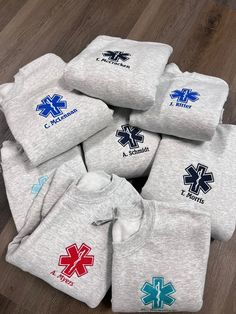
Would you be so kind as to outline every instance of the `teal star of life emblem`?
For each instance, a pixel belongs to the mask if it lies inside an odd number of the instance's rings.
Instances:
[[[152,283],[147,282],[146,281],[141,289],[141,291],[146,295],[142,297],[141,298],[142,303],[146,306],[151,304],[151,309],[154,310],[161,310],[164,308],[164,304],[170,306],[174,303],[176,299],[170,295],[176,292],[175,288],[171,282],[164,284],[164,278],[162,277],[153,277],[152,279]]]

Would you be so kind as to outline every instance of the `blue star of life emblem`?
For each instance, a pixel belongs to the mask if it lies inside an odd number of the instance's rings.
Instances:
[[[125,147],[127,145],[129,145],[130,149],[138,148],[139,146],[138,142],[139,143],[143,143],[144,141],[144,136],[140,134],[143,131],[139,129],[139,128],[131,126],[127,124],[126,125],[122,125],[121,128],[123,130],[117,130],[116,133],[116,137],[120,137],[120,139],[118,141],[121,145]]]
[[[67,107],[67,102],[64,100],[62,100],[63,96],[56,94],[55,93],[52,97],[49,95],[42,99],[40,104],[36,106],[36,111],[42,111],[38,114],[46,118],[47,117],[48,117],[50,113],[53,117],[56,117],[62,115],[63,113],[61,109],[66,109]]]
[[[48,179],[48,176],[46,175],[39,177],[38,182],[35,184],[33,186],[31,190],[32,194],[38,194],[44,184]]]
[[[164,278],[162,277],[153,277],[152,279],[152,283],[147,282],[146,281],[141,289],[141,291],[146,295],[142,297],[141,296],[141,300],[144,305],[148,305],[151,304],[152,308],[152,310],[159,310],[164,308],[164,304],[170,306],[174,303],[176,299],[170,295],[176,292],[175,288],[171,282],[164,284]]]
[[[103,53],[104,58],[105,57],[108,57],[108,60],[113,61],[118,61],[120,60],[125,62],[125,61],[129,60],[129,56],[132,56],[128,53],[127,53],[120,51],[107,51]]]
[[[185,169],[188,174],[183,176],[184,184],[186,185],[190,185],[189,189],[189,193],[190,192],[194,194],[199,195],[200,191],[201,191],[205,194],[211,190],[212,188],[209,183],[213,183],[214,181],[214,177],[212,172],[207,172],[208,167],[199,163],[198,164],[196,168],[192,165],[192,164],[188,167]]]
[[[200,94],[197,92],[191,90],[193,89],[183,88],[181,89],[183,90],[175,90],[171,92],[170,96],[173,100],[174,99],[176,98],[178,103],[181,103],[186,104],[188,101],[195,102],[200,99],[199,98]]]

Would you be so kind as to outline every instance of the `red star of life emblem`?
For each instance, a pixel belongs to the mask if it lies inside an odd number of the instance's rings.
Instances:
[[[85,275],[88,271],[86,267],[89,266],[93,266],[94,262],[94,256],[92,255],[88,255],[88,253],[92,250],[89,246],[84,243],[78,248],[77,244],[75,243],[71,245],[67,247],[66,246],[67,255],[60,255],[58,266],[65,266],[64,270],[63,268],[62,274],[67,275],[65,276],[70,277],[75,273],[76,273],[78,277]]]

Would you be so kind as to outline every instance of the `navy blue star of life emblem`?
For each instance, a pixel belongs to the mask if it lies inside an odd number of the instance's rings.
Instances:
[[[209,183],[213,183],[214,181],[214,177],[212,172],[207,172],[208,167],[199,163],[198,164],[196,168],[192,165],[192,164],[188,167],[185,169],[188,174],[183,176],[184,184],[186,185],[190,185],[189,189],[189,193],[190,192],[194,194],[199,195],[200,191],[201,191],[205,194],[209,192],[212,188]]]
[[[195,102],[199,99],[200,94],[197,92],[191,90],[193,89],[183,88],[181,89],[183,90],[175,90],[171,92],[170,96],[173,100],[174,99],[176,98],[178,103],[181,103],[186,104],[188,101]]]
[[[108,60],[113,61],[118,61],[120,60],[125,62],[125,61],[129,60],[129,56],[132,56],[128,53],[127,53],[120,51],[107,51],[103,53],[104,58],[105,57],[108,57]]]
[[[117,130],[116,133],[116,137],[120,137],[120,139],[118,141],[121,145],[125,147],[127,145],[129,145],[130,149],[138,148],[139,146],[138,142],[139,143],[143,143],[144,141],[144,136],[140,134],[142,131],[142,130],[136,127],[131,126],[127,124],[126,125],[122,125],[121,128],[123,130]]]
[[[64,100],[62,100],[63,96],[56,94],[55,93],[52,97],[49,95],[42,99],[40,104],[36,106],[36,111],[42,111],[38,114],[46,118],[47,117],[48,117],[50,113],[53,117],[56,117],[62,115],[63,113],[61,109],[66,109],[67,107],[67,102]]]

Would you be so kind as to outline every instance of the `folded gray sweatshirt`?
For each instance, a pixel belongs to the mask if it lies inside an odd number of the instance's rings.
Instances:
[[[68,63],[65,70],[65,80],[69,86],[93,97],[99,98],[111,105],[115,106],[131,108],[139,110],[145,110],[154,105],[156,89],[159,79],[163,72],[173,48],[168,45],[154,42],[142,42],[114,37],[106,36],[98,36],[77,56]]]
[[[183,72],[174,64],[169,64],[166,68],[164,73],[157,88],[156,98],[156,102],[154,106],[145,112],[137,111],[132,112],[130,118],[130,124],[135,125],[144,129],[154,132],[172,135],[179,137],[195,140],[206,141],[211,140],[221,119],[223,107],[228,95],[229,88],[226,82],[219,78],[196,73]]]
[[[27,216],[27,221],[18,234],[9,245],[6,260],[10,263],[42,279],[57,289],[85,303],[92,308],[96,307],[104,297],[111,283],[111,265],[112,251],[111,224],[116,206],[131,208],[134,202],[142,198],[127,180],[114,176],[109,176],[104,173],[88,173],[80,179],[74,180],[53,207],[47,206],[45,211],[45,202],[50,203],[47,199],[52,197],[54,193],[49,194],[52,184],[47,189],[45,184],[37,196]],[[61,186],[68,176],[68,172],[65,168],[55,180],[54,184]]]
[[[5,114],[7,122],[11,131],[17,142],[21,144],[31,162],[36,166],[66,151],[80,143],[95,133],[108,125],[112,120],[112,111],[100,100],[91,98],[71,91],[66,85],[63,79],[63,73],[66,64],[57,56],[53,54],[46,54],[30,63],[19,70],[15,77],[15,82],[2,85],[0,89],[1,108]]]
[[[149,174],[154,157],[156,151],[160,141],[160,135],[145,131],[128,124],[129,118],[129,109],[119,109],[115,111],[113,121],[111,125],[86,140],[83,144],[83,148],[85,156],[85,160],[88,171],[92,171],[103,170],[110,174],[114,173],[122,177],[129,178],[141,177]]]
[[[119,312],[188,311],[190,312],[199,311],[202,305],[202,302],[210,243],[210,216],[202,211],[189,211],[188,205],[171,203],[160,203],[153,201],[144,201],[142,205],[143,215],[139,215],[136,207],[136,216],[127,217],[126,222],[128,226],[140,217],[138,230],[122,241],[116,229],[116,224],[119,224],[120,215],[114,225],[113,230],[113,252],[112,275],[112,311]],[[125,220],[123,216],[123,225]]]
[[[8,141],[4,141],[1,151],[1,163],[7,196],[10,208],[18,232],[23,227],[27,213],[35,197],[48,179],[62,164],[69,162],[69,164],[74,163],[76,164],[75,175],[80,176],[86,172],[86,169],[83,160],[80,146],[77,146],[58,156],[44,163],[37,167],[33,166],[27,157],[20,145],[14,142]]]
[[[180,139],[169,136],[163,136],[151,170],[150,175],[142,191],[142,197],[149,199],[155,199],[159,201],[165,201],[184,202],[187,204],[194,203],[195,209],[200,209],[211,214],[212,238],[226,241],[230,239],[235,229],[236,217],[236,165],[235,161],[236,157],[236,126],[220,124],[217,129],[212,141],[203,143]]]

